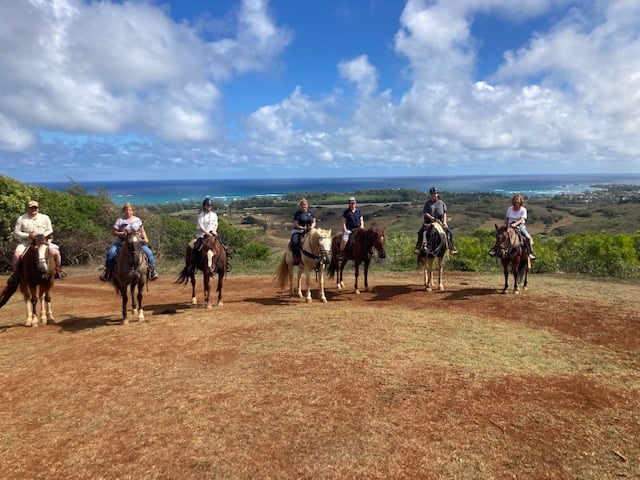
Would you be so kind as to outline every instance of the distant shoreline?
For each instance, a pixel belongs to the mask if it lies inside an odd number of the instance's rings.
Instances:
[[[252,179],[184,180],[120,181],[91,181],[43,182],[34,184],[54,190],[64,191],[79,185],[89,194],[105,192],[114,203],[129,201],[137,205],[156,205],[176,203],[199,203],[205,196],[225,203],[253,197],[281,197],[288,193],[298,193],[329,192],[349,194],[378,189],[414,189],[425,193],[432,186],[437,186],[442,192],[455,193],[493,193],[509,196],[516,192],[528,197],[553,196],[560,194],[578,194],[601,188],[605,185],[640,185],[640,174],[565,174],[557,175],[496,176],[480,175],[428,177],[424,176],[407,177],[335,178],[301,179]]]

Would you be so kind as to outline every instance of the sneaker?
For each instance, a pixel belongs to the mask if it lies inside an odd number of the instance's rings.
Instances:
[[[488,254],[489,256],[494,257],[496,256],[496,253],[494,249],[493,249],[488,252]]]
[[[535,254],[533,252],[529,254],[529,258],[533,260],[535,260],[537,258]]]
[[[227,263],[226,266],[226,272],[230,272],[232,269],[231,265],[229,264],[231,263]]]
[[[451,255],[457,255],[459,253],[457,249],[454,247],[453,247],[450,252]]]
[[[415,248],[414,253],[415,254],[417,255],[421,253],[421,252],[419,248]]]
[[[153,281],[157,280],[159,277],[156,271],[155,270],[151,270],[150,273],[150,280]]]
[[[108,282],[110,280],[108,272],[106,270],[100,275],[99,279],[104,282]]]
[[[56,272],[54,277],[57,279],[64,280],[67,276],[66,272],[60,270]]]

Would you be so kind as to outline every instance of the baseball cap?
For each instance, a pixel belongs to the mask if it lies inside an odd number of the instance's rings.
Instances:
[[[355,197],[350,197],[349,200],[349,202],[354,202],[356,201]]]

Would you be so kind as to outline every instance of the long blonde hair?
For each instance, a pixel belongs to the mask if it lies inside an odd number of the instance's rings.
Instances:
[[[524,200],[521,194],[514,194],[512,198],[512,206],[517,200],[520,204],[520,206],[524,206]]]

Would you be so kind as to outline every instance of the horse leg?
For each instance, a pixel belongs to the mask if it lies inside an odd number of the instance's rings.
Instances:
[[[439,291],[444,291],[444,288],[442,280],[443,274],[443,263],[444,257],[439,257],[438,260],[438,272],[439,276],[438,281],[438,287]]]
[[[346,263],[346,259],[344,259],[339,262],[339,267],[337,277],[337,289],[340,290],[344,288],[343,273],[344,268]]]
[[[120,292],[122,299],[122,315],[123,325],[128,325],[129,322],[128,317],[127,307],[128,299],[127,291],[127,287],[126,285],[120,288]]]
[[[426,291],[430,292],[432,291],[433,279],[433,258],[427,258],[425,261],[426,265],[425,274],[425,285]]]
[[[325,266],[324,264],[320,264],[319,271],[318,270],[319,280],[319,298],[323,303],[327,303],[327,299],[325,295],[324,286],[324,272]]]
[[[139,282],[137,286],[137,292],[138,290],[137,296],[138,312],[138,316],[137,318],[139,322],[141,322],[145,319],[142,305],[143,295],[143,282]],[[133,287],[132,290],[133,292]]]
[[[360,291],[358,286],[359,268],[359,264],[360,263],[355,260],[354,261],[354,272],[355,276],[354,289],[355,294],[360,294]]]
[[[192,288],[192,302],[191,300],[192,305],[197,306],[198,304],[196,294],[196,283],[195,272],[190,274],[190,280]],[[206,276],[206,271],[205,274]]]
[[[44,293],[43,294],[41,290],[36,300],[39,305],[40,310],[39,311],[39,324],[43,325],[47,325],[47,321],[46,306],[45,302]]]
[[[301,281],[302,275],[302,266],[298,264],[297,269],[296,286],[295,291],[295,295],[299,298],[304,298],[303,294],[302,293],[302,279]],[[293,274],[293,266],[292,268],[292,276]]]
[[[306,283],[306,291],[305,302],[308,303],[312,303],[311,284],[310,273],[311,275],[311,269],[305,266],[304,270]]]
[[[368,278],[368,273],[370,264],[370,260],[368,259],[364,261],[364,291],[367,292],[369,291]]]
[[[217,306],[223,306],[224,304],[223,300],[222,299],[222,291],[224,280],[224,276],[226,272],[223,271],[227,268],[225,267],[218,272],[217,297]]]
[[[38,326],[38,323],[36,314],[36,310],[37,300],[33,294],[29,295],[25,295],[24,298],[27,314],[25,324],[25,326]]]
[[[514,294],[518,295],[520,293],[519,282],[520,281],[519,274],[519,265],[516,263],[512,263],[512,270],[514,282]]]
[[[55,319],[52,310],[52,300],[51,296],[49,292],[46,292],[44,298],[44,308],[46,312],[46,322],[55,322]]]
[[[504,286],[502,292],[503,293],[507,293],[508,287],[508,282],[509,276],[508,265],[507,263],[503,263],[503,264]]]
[[[204,294],[206,306],[207,309],[212,309],[212,305],[210,296],[211,284],[211,277],[208,267],[207,269],[204,273]]]

